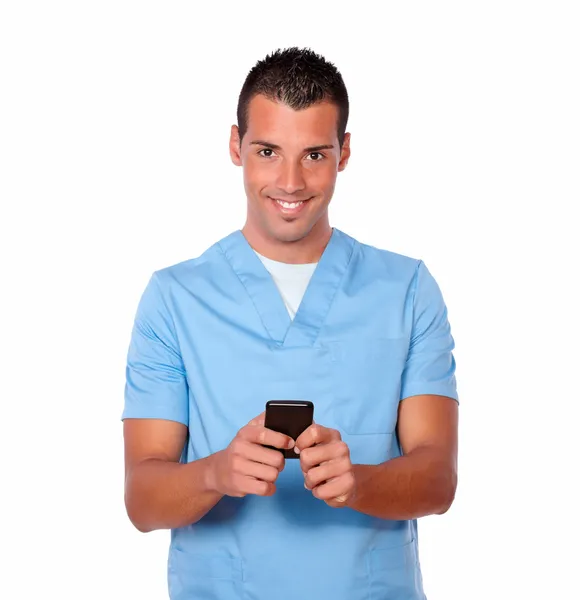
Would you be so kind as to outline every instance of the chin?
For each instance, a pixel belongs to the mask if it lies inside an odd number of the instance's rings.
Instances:
[[[290,223],[286,223],[287,227],[276,227],[272,229],[272,235],[279,241],[289,243],[299,241],[308,235],[312,228],[310,227],[305,227],[304,224],[293,226],[294,224]]]

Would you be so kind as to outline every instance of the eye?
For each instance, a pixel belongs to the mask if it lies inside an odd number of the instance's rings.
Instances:
[[[271,154],[267,155],[261,154],[264,152],[273,153],[273,150],[270,148],[265,148],[261,150],[257,152],[257,154],[266,158],[269,158],[273,155]]]
[[[322,153],[318,152],[312,152],[308,155],[313,162],[318,162],[324,158],[324,156]],[[313,156],[318,156],[321,158],[318,158],[312,159]]]

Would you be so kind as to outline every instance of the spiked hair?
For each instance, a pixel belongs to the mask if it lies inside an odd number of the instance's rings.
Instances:
[[[335,104],[338,108],[337,132],[340,148],[342,148],[349,114],[349,104],[347,91],[341,75],[334,65],[311,50],[292,47],[282,50],[277,50],[256,63],[247,76],[239,96],[237,114],[240,143],[247,130],[248,122],[248,107],[252,98],[260,94],[271,100],[281,102],[295,110],[301,110],[319,102],[325,101]]]

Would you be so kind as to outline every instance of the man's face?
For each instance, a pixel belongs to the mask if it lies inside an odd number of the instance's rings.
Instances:
[[[284,104],[273,101],[259,94],[250,101],[248,115],[248,127],[240,148],[237,126],[233,125],[230,143],[230,153],[234,163],[243,167],[244,183],[248,204],[246,228],[266,243],[293,242],[303,239],[312,232],[313,236],[319,235],[329,229],[328,218],[328,206],[333,195],[337,173],[345,168],[349,154],[349,133],[345,137],[342,152],[339,148],[337,133],[338,109],[334,104],[324,102],[296,111]]]

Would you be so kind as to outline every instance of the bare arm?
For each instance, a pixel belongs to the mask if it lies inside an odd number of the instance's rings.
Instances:
[[[124,419],[125,454],[125,503],[129,519],[140,532],[182,527],[197,522],[209,512],[224,495],[242,497],[248,494],[266,496],[275,493],[275,482],[284,465],[284,457],[279,451],[263,447],[268,445],[280,448],[293,447],[294,441],[287,436],[264,428],[264,413],[254,419],[240,430],[227,448],[202,459],[183,464],[178,462],[186,440],[187,426],[174,421],[154,419]]]
[[[399,405],[398,434],[404,455],[378,465],[353,465],[356,492],[346,505],[356,510],[379,518],[396,520],[413,519],[432,514],[443,514],[448,510],[454,499],[457,482],[457,443],[458,411],[457,402],[451,398],[434,395],[419,395],[404,399]]]
[[[208,476],[211,463],[211,457],[184,464],[178,462],[186,440],[187,430],[185,425],[174,421],[154,419],[125,419],[124,424],[125,454],[125,503],[129,519],[139,531],[146,532],[158,529],[181,527],[199,521],[223,496],[209,487]]]

